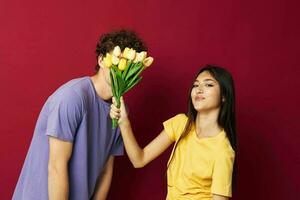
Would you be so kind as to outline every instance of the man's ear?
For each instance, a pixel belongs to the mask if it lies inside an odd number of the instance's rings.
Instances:
[[[100,68],[104,68],[103,62],[103,58],[102,60],[103,56],[101,55],[99,55],[98,58],[98,66],[99,64]]]

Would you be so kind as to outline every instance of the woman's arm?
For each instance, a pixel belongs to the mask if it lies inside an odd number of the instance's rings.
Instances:
[[[224,196],[217,195],[213,194],[213,196],[212,200],[229,200],[229,198]]]
[[[121,131],[125,148],[130,160],[135,168],[139,168],[143,167],[151,161],[157,157],[169,147],[173,142],[164,130],[153,140],[143,149],[139,146],[136,140],[131,127],[130,121],[127,114],[124,104],[123,98],[121,98],[121,107],[119,110],[115,105],[114,97],[113,99],[114,104],[112,104],[110,114],[111,118],[115,118],[118,119],[118,123]]]

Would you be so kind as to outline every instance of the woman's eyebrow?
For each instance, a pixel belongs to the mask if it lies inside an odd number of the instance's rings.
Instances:
[[[204,79],[204,81],[211,81],[215,82],[215,80],[213,79]]]
[[[214,79],[211,79],[207,78],[209,79],[204,79],[203,82],[211,81],[216,82]],[[196,82],[201,82],[197,79],[193,82],[195,83]]]

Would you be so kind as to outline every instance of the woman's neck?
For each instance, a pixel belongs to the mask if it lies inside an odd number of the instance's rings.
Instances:
[[[222,128],[222,127],[219,126],[218,122],[218,118],[220,110],[220,108],[216,109],[205,112],[204,111],[198,112],[196,119],[196,131],[197,135],[199,138],[206,137],[212,137],[216,135],[221,132]]]

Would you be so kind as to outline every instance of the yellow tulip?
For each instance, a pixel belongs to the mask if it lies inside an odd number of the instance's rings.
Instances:
[[[135,58],[136,52],[135,50],[131,48],[129,52],[127,57],[129,60],[133,60]]]
[[[146,68],[150,66],[153,62],[154,61],[153,57],[147,57],[143,62],[143,63]]]
[[[108,52],[104,58],[103,57],[104,66],[108,68],[110,68],[112,65],[112,57]]]
[[[113,55],[117,57],[120,56],[121,52],[121,50],[119,46],[116,46],[115,48],[114,46]]]
[[[118,66],[118,68],[122,71],[126,68],[127,62],[128,61],[124,58],[122,58],[119,63]]]
[[[113,55],[112,58],[112,64],[117,65],[118,65],[118,64],[120,60],[117,56]]]
[[[147,56],[147,52],[146,51],[142,51],[142,52],[136,54],[136,59],[135,57],[134,63],[139,62],[143,62],[144,60]]]
[[[123,57],[124,58],[128,58],[128,53],[129,55],[130,49],[127,47],[126,47],[123,52],[122,58]]]

